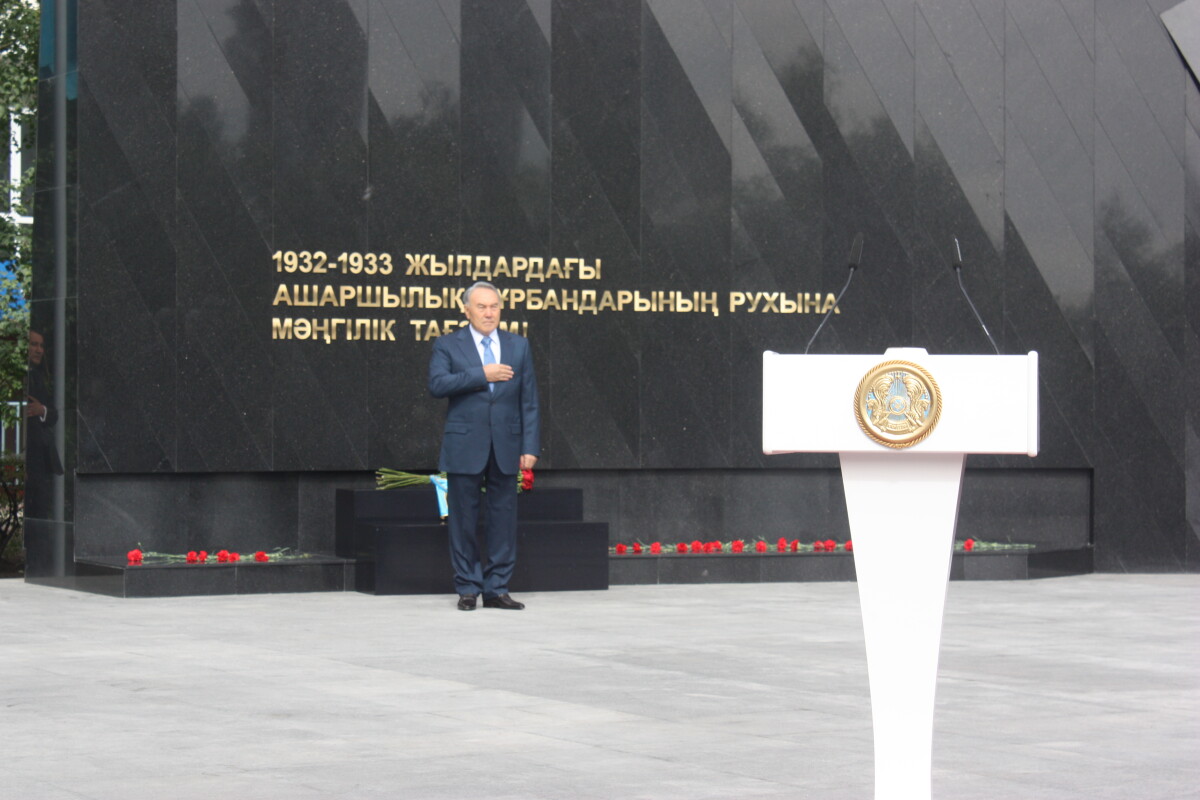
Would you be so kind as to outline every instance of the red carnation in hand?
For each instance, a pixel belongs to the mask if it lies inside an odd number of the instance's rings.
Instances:
[[[815,541],[813,544],[814,551],[821,552],[825,551],[825,546],[824,542],[820,541]]]
[[[519,487],[521,491],[531,491],[534,484],[534,473],[532,469],[522,469],[520,472],[520,480]]]
[[[761,553],[767,553],[768,547],[765,541],[760,540],[756,542],[755,547],[756,552]]]
[[[738,540],[732,541],[731,548],[732,553],[743,553],[745,548],[745,544],[744,540]]]
[[[141,565],[143,562],[143,551],[135,548],[127,553],[128,565]]]
[[[650,552],[653,554],[660,554],[662,551],[662,546],[660,542],[654,542],[650,547]]]
[[[974,548],[976,543],[974,539],[968,538],[964,543],[964,549],[967,551],[972,551]]]
[[[643,548],[641,544],[635,542],[632,546],[633,554],[640,554],[643,552]]]
[[[268,555],[263,551],[259,550],[254,555],[254,560],[257,562],[268,562],[270,559]]]
[[[622,543],[618,543],[615,548],[615,553],[618,555],[622,555],[626,554],[627,550],[626,545]]]
[[[688,553],[688,544],[681,542],[676,545],[676,551],[679,553]]]
[[[198,552],[194,551],[189,551],[186,555],[186,563],[197,563],[199,560]]]

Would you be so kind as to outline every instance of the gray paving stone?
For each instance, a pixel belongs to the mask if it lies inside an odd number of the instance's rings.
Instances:
[[[454,611],[452,597],[376,597],[354,593],[120,600],[53,589],[0,580],[0,721],[7,759],[1,797],[78,800],[316,798],[517,799],[871,798],[873,785],[870,704],[854,583],[624,586],[600,592],[526,595],[526,612]],[[1200,798],[1200,575],[1098,575],[1028,582],[955,582],[948,590],[935,724],[933,796],[960,799]]]

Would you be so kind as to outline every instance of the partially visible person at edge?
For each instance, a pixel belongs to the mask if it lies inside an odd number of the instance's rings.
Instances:
[[[517,473],[534,467],[539,455],[539,405],[534,364],[528,340],[500,329],[501,301],[498,289],[489,282],[477,282],[466,290],[463,301],[468,325],[434,340],[429,369],[428,389],[434,398],[449,398],[439,465],[448,477],[449,543],[459,610],[473,610],[481,593],[484,607],[519,610],[525,605],[511,598],[508,585],[516,562]],[[482,566],[477,537],[481,490],[484,486],[487,568]]]
[[[52,403],[51,380],[46,358],[44,336],[32,328],[29,333],[28,352],[28,385],[25,410],[27,424],[26,435],[25,495],[24,504],[25,516],[31,518],[47,518],[50,512],[51,476],[63,475],[63,468],[54,440],[54,428],[58,419],[58,412]]]

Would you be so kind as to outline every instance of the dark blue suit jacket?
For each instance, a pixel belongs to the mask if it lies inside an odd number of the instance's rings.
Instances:
[[[435,339],[429,369],[428,391],[436,398],[449,398],[439,469],[449,473],[479,474],[486,469],[490,448],[494,448],[498,464],[505,474],[517,474],[521,454],[540,454],[538,393],[531,351],[527,339],[498,329],[494,334],[500,343],[500,361],[514,369],[512,380],[495,383],[495,390],[489,393],[480,356],[467,325],[452,333]]]

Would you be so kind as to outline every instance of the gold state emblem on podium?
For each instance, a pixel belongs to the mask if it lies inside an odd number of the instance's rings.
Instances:
[[[879,444],[898,449],[910,447],[925,439],[935,428],[941,413],[941,395],[939,387],[929,372],[917,364],[896,360],[882,363],[871,369],[859,383],[855,396],[855,416],[864,433]]]

